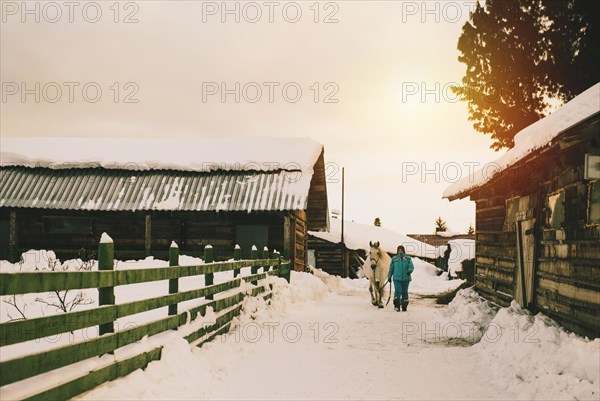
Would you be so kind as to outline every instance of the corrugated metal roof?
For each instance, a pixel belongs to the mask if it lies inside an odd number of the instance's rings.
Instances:
[[[64,169],[58,170],[45,168],[3,167],[0,171],[0,207],[8,207],[108,211],[163,210],[172,211],[261,211],[306,209],[311,176],[307,177],[300,172],[279,170],[266,172],[252,171],[219,171],[206,173],[161,170],[143,171],[110,170],[101,168],[87,169]]]

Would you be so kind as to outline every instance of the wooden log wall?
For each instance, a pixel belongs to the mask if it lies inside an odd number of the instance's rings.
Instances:
[[[477,291],[490,300],[502,306],[508,306],[513,296],[513,283],[516,264],[516,238],[514,229],[505,231],[504,226],[506,211],[505,198],[500,196],[487,199],[478,200],[476,204],[476,249],[475,272],[475,282]]]
[[[295,271],[306,271],[308,266],[307,243],[308,232],[307,227],[307,216],[305,210],[299,210],[293,212],[293,222],[292,229],[294,233],[293,238],[294,260],[293,258],[294,266]]]
[[[87,248],[89,253],[94,252],[98,240],[103,231],[111,234],[118,246],[115,257],[121,259],[143,258],[149,254],[162,259],[168,258],[168,247],[173,240],[179,244],[182,254],[197,256],[201,256],[205,245],[210,244],[215,248],[215,260],[224,260],[233,257],[232,250],[236,243],[236,226],[242,224],[268,225],[268,248],[283,251],[283,213],[278,212],[264,213],[239,213],[183,212],[179,213],[163,212],[88,212],[33,209],[12,209],[15,213],[19,255],[29,249],[45,249],[54,250],[59,258],[63,260],[79,257],[81,248]],[[90,218],[92,223],[91,234],[49,234],[44,231],[44,216]],[[10,214],[10,210],[2,209],[2,216]],[[147,233],[152,237],[148,242]],[[146,227],[149,219],[151,227]],[[92,253],[87,255],[94,258]]]
[[[548,195],[560,191],[564,191],[565,218],[561,228],[553,228],[546,223],[538,243],[539,248],[537,263],[535,295],[536,306],[539,310],[558,321],[565,327],[581,334],[600,338],[600,225],[589,224],[587,220],[588,200],[588,193],[591,189],[590,183],[581,179],[583,175],[583,165],[565,169],[553,179],[544,184],[544,193]],[[547,206],[546,215],[550,214]]]
[[[342,259],[342,251],[340,245],[311,235],[308,235],[308,249],[315,251],[316,267],[330,274],[345,277],[346,274]],[[356,274],[362,267],[362,262],[366,257],[366,252],[363,250],[356,250],[346,249],[346,260],[348,264],[351,278],[357,278]]]
[[[516,281],[515,277],[518,254],[515,219],[535,219],[535,252],[532,312],[540,311],[554,319],[569,330],[591,337],[600,337],[600,225],[590,223],[587,216],[592,182],[583,179],[583,162],[585,153],[600,154],[599,138],[583,142],[578,146],[547,153],[525,166],[523,170],[535,171],[535,175],[520,171],[520,180],[499,180],[470,196],[476,203],[476,265],[475,278],[477,291],[490,300],[504,306],[508,305],[513,299]],[[564,193],[564,220],[554,225],[550,224],[550,214],[549,195]]]
[[[309,236],[308,243],[308,248],[315,250],[316,267],[330,274],[342,276],[344,272],[342,266],[342,254],[340,245],[313,236]]]
[[[313,174],[310,185],[307,206],[308,225],[309,230],[321,230],[327,228],[328,214],[327,181],[328,177],[334,182],[339,178],[335,176],[338,174],[337,165],[331,165],[327,172],[330,177],[326,176],[326,171],[324,159],[324,149],[313,167]]]

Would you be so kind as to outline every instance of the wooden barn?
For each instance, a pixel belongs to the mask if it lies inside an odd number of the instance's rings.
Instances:
[[[366,256],[365,249],[350,249],[343,246],[341,242],[333,242],[316,236],[309,233],[308,237],[309,261],[312,255],[312,265],[330,274],[344,277],[357,278],[356,272],[360,270]]]
[[[515,146],[494,163],[449,187],[443,195],[450,200],[468,197],[476,203],[476,272],[475,283],[477,291],[490,300],[505,306],[513,300],[534,312],[541,311],[572,331],[592,337],[600,337],[600,84],[597,84],[564,105],[558,110],[521,131],[515,138]]]
[[[307,262],[307,231],[328,229],[328,211],[323,146],[309,139],[298,138],[290,139],[180,140],[138,139],[17,138],[2,140],[2,166],[0,170],[0,217],[1,259],[18,260],[21,253],[31,249],[51,249],[62,259],[89,256],[94,252],[102,232],[108,232],[117,244],[115,257],[121,260],[151,256],[166,258],[171,241],[177,241],[182,254],[200,256],[208,243],[214,247],[216,260],[230,259],[236,243],[242,247],[243,257],[248,257],[252,245],[277,250],[293,260],[295,269],[304,270]]]
[[[344,221],[344,244],[341,240],[341,219],[333,217],[330,221],[330,230],[318,232],[309,231],[308,241],[309,259],[314,267],[321,269],[330,274],[354,278],[362,267],[369,248],[369,241],[380,242],[381,246],[390,256],[396,254],[397,245],[404,245],[408,254],[427,260],[435,260],[436,250],[422,242],[386,228],[349,221]]]

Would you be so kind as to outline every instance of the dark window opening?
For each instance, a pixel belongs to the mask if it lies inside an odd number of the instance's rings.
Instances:
[[[81,234],[90,235],[93,233],[92,228],[92,218],[70,217],[43,217],[43,227],[44,233],[53,234]]]

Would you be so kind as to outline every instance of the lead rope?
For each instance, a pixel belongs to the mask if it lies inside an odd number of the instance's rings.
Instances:
[[[388,280],[389,284],[389,294],[388,299],[386,303],[386,307],[389,303],[392,295],[392,284],[391,280]]]
[[[380,291],[382,291],[389,282],[390,287],[388,299],[385,305],[386,307],[389,303],[391,298],[392,290],[392,284],[391,280],[388,279],[384,285],[380,287]]]

